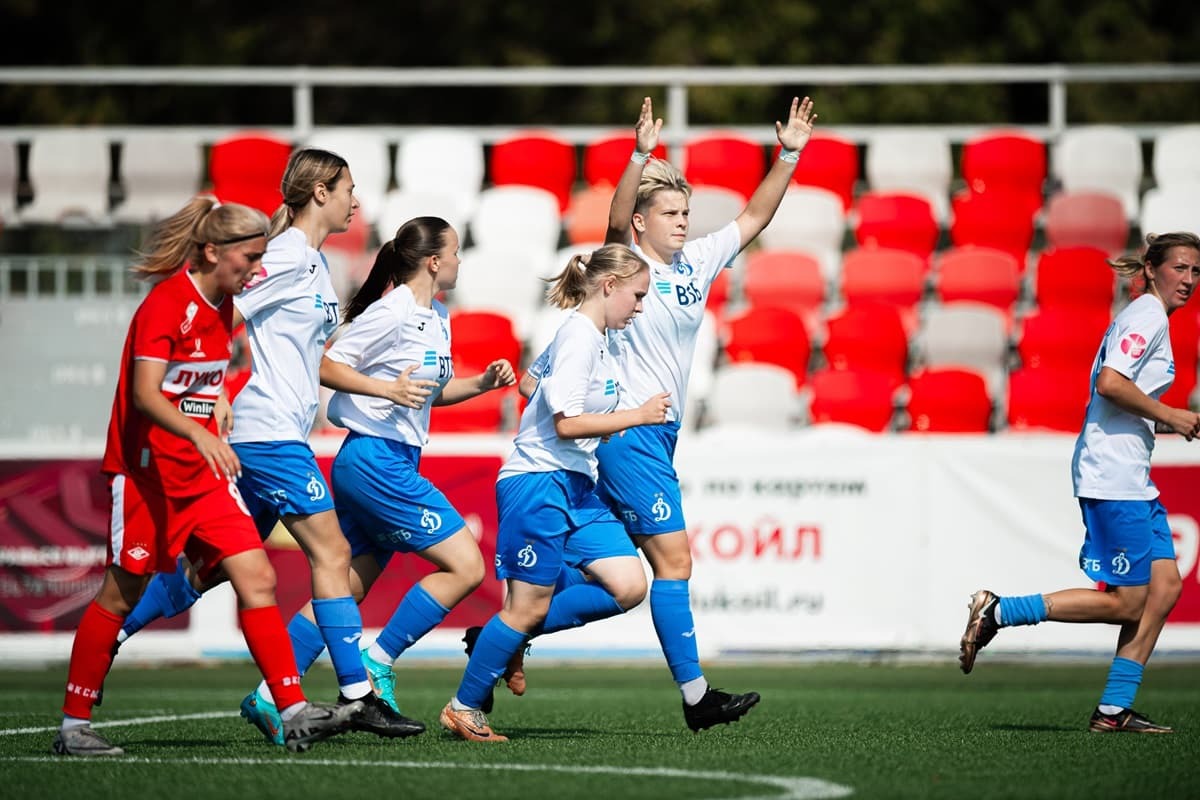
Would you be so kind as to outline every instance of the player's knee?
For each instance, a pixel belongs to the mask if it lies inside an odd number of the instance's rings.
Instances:
[[[622,575],[612,588],[614,599],[623,610],[627,611],[635,607],[643,601],[647,592],[647,585],[644,573],[640,570],[640,563],[636,571],[631,570],[628,575]]]

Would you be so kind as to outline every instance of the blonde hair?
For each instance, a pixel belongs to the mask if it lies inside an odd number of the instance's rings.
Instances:
[[[693,189],[679,170],[667,161],[652,158],[644,167],[638,187],[634,212],[644,214],[657,194],[663,191],[674,191],[679,192],[690,198]]]
[[[206,244],[225,245],[267,235],[268,225],[267,216],[260,211],[237,203],[222,204],[212,195],[200,195],[195,197],[176,213],[156,225],[147,239],[143,249],[136,251],[139,260],[131,269],[136,275],[147,277],[172,272],[188,262],[198,266],[203,260],[203,250]]]
[[[1200,251],[1200,237],[1191,232],[1173,232],[1164,234],[1148,234],[1145,238],[1145,250],[1143,254],[1128,254],[1109,261],[1109,265],[1122,276],[1132,278],[1141,275],[1145,265],[1157,267],[1164,263],[1170,249],[1177,247],[1186,247]]]
[[[274,238],[289,228],[296,214],[308,204],[318,184],[324,184],[329,190],[333,190],[341,176],[341,170],[350,166],[344,158],[329,151],[311,148],[295,151],[290,158],[281,181],[282,203],[271,216],[269,238]]]
[[[557,277],[548,280],[547,300],[558,308],[572,308],[583,302],[605,277],[612,276],[623,282],[637,276],[641,271],[650,269],[648,263],[626,245],[616,243],[605,245],[587,255],[576,255],[571,258],[566,267]]]

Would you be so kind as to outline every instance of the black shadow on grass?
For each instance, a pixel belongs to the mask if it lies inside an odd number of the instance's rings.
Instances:
[[[1059,725],[1017,724],[1000,724],[989,726],[993,730],[1020,731],[1033,732],[1077,732],[1081,729],[1077,727],[1070,727]]]

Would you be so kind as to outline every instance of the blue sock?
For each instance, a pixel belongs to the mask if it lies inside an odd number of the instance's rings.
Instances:
[[[497,614],[484,626],[477,641],[455,696],[462,703],[471,708],[480,708],[499,677],[503,674],[509,661],[526,643],[528,636],[506,625]]]
[[[1035,625],[1047,619],[1047,611],[1043,595],[1039,594],[1034,595],[1003,597],[999,597],[1000,617],[1000,626],[1005,627],[1023,625]]]
[[[376,640],[376,644],[394,660],[410,646],[443,621],[449,610],[428,593],[420,584],[415,584],[408,592]]]
[[[314,599],[312,603],[315,618],[332,660],[339,686],[343,688],[367,682],[367,677],[362,662],[358,645],[362,632],[361,615],[352,596],[336,598]]]
[[[299,613],[293,616],[287,627],[299,674],[303,676],[325,649],[326,644],[320,629],[316,624]]]
[[[1112,662],[1104,691],[1099,704],[1116,706],[1126,709],[1132,708],[1136,694],[1141,682],[1144,670],[1144,665],[1130,659],[1119,657],[1115,657]]]
[[[123,624],[122,630],[126,639],[160,617],[173,617],[189,609],[202,596],[191,584],[184,570],[183,562],[179,561],[176,571],[169,573],[158,573],[152,578],[142,596]]]
[[[665,656],[675,681],[680,684],[702,677],[703,673],[700,667],[687,581],[656,579],[651,583],[650,604],[653,623]]]
[[[598,584],[589,582],[579,582],[560,592],[554,594],[545,619],[542,625],[535,634],[548,633],[582,626],[590,622],[618,615],[624,611],[611,594]]]

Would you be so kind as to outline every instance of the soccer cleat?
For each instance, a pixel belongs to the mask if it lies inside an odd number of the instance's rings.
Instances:
[[[400,713],[395,697],[395,675],[391,666],[374,660],[368,653],[368,649],[364,648],[361,652],[361,659],[373,689],[378,696],[394,711]]]
[[[292,718],[283,722],[284,741],[288,750],[292,752],[306,752],[314,743],[349,730],[352,718],[363,709],[363,704],[357,700],[346,704],[331,705],[309,702]]]
[[[508,741],[507,737],[492,731],[484,711],[477,709],[454,710],[449,702],[441,712],[439,720],[443,728],[465,740],[479,742],[503,742]]]
[[[1125,709],[1115,714],[1104,714],[1097,708],[1093,713],[1089,722],[1089,731],[1099,733],[1114,733],[1125,732],[1147,734],[1169,734],[1174,732],[1172,728],[1158,724],[1133,709]]]
[[[408,718],[397,712],[381,698],[371,691],[362,698],[352,701],[339,694],[338,706],[359,705],[362,709],[350,717],[349,730],[368,732],[384,738],[402,738],[422,734],[425,730],[425,726],[422,722]]]
[[[517,696],[522,696],[526,691],[527,686],[523,667],[524,657],[530,648],[528,643],[510,658],[502,678],[512,693]],[[466,644],[465,651],[469,658],[473,652],[477,640],[482,630],[482,626],[474,626],[466,629],[462,641]],[[480,709],[485,713],[491,713],[494,706],[494,692],[489,692]]]
[[[686,723],[694,733],[721,723],[728,724],[738,720],[760,701],[760,695],[754,691],[743,694],[732,694],[709,687],[700,701],[694,705],[682,704]]]
[[[100,757],[123,756],[126,752],[121,748],[113,745],[87,725],[58,731],[52,746],[52,752],[58,755],[86,757]]]
[[[968,675],[972,670],[978,651],[987,645],[995,636],[999,629],[995,616],[999,598],[993,593],[987,590],[980,590],[973,594],[969,606],[969,618],[960,645],[960,666],[963,673]]]
[[[256,689],[244,698],[240,706],[240,715],[250,723],[256,726],[269,743],[279,746],[285,746],[284,724],[274,704],[261,697]]]

